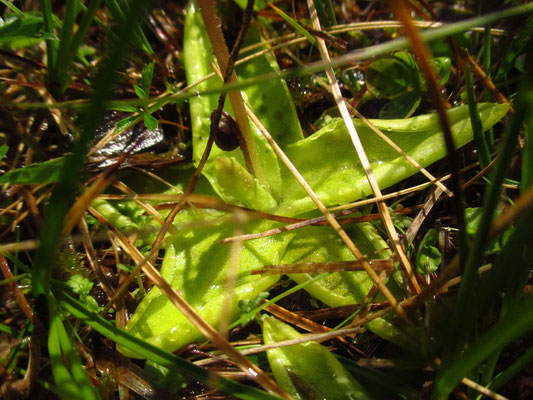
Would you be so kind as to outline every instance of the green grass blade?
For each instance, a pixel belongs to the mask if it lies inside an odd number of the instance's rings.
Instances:
[[[48,304],[50,312],[50,322],[48,340],[48,346],[54,379],[62,399],[77,399],[98,400],[98,396],[93,386],[81,364],[80,359],[70,337],[67,332],[63,324],[62,317],[57,306],[55,298],[51,295],[48,296]],[[65,359],[68,363],[68,368],[65,362]]]
[[[64,162],[64,158],[57,158],[39,163],[33,163],[24,167],[12,170],[0,176],[0,184],[10,183],[11,184],[46,184],[58,181],[60,177],[60,172]]]
[[[337,24],[336,15],[333,4],[334,3],[330,0],[325,0],[327,4],[327,9],[329,13],[329,17],[332,24],[335,25]]]
[[[19,332],[20,331],[10,326],[0,323],[0,332],[6,333],[7,335],[12,336],[17,336]]]
[[[9,1],[5,0],[0,0],[0,4],[1,2],[3,4],[13,12],[18,15],[23,16],[25,15],[24,12],[23,12]]]
[[[482,218],[476,235],[472,249],[468,255],[455,309],[455,322],[451,327],[448,342],[445,347],[443,358],[443,365],[453,361],[461,351],[469,336],[477,319],[477,311],[473,300],[478,294],[476,289],[477,271],[483,260],[484,254],[488,241],[489,230],[500,198],[502,185],[513,155],[519,131],[526,114],[530,108],[529,97],[531,76],[524,76],[516,104],[515,113],[504,135],[500,149],[498,161],[490,179],[491,185],[487,187],[484,198]]]
[[[533,306],[533,296],[529,296],[511,311],[484,335],[473,343],[465,353],[461,357],[454,360],[450,363],[446,369],[441,369],[435,383],[431,399],[446,399],[456,386],[475,366],[479,364],[493,353],[500,350],[506,345],[517,338],[528,332],[533,324],[533,314],[531,310]]]
[[[520,188],[521,193],[523,193],[533,185],[533,113],[528,112],[525,117],[525,142],[522,157],[522,166]],[[526,103],[533,104],[533,89],[530,88],[529,92],[527,94],[528,100],[525,100]]]
[[[532,346],[506,369],[498,375],[495,378],[490,386],[489,386],[491,390],[497,391],[504,385],[524,369],[533,363],[533,346]]]
[[[471,68],[468,60],[465,60],[464,67],[465,65],[465,79],[469,111],[474,140],[478,153],[481,169],[485,168],[490,162],[491,160],[488,146],[486,142],[485,136],[483,131],[481,119],[477,107],[477,102],[473,85]]]
[[[128,20],[125,17],[128,11],[127,9],[131,6],[124,2],[119,2],[116,0],[105,0],[105,4],[109,9],[114,19],[122,23]],[[132,35],[132,39],[138,48],[143,50],[148,54],[153,54],[153,51],[141,28],[138,22],[135,27]]]
[[[64,22],[61,37],[58,56],[58,65],[54,66],[54,78],[53,82],[57,82],[60,86],[59,91],[60,94],[64,93],[71,79],[70,71],[72,63],[78,52],[78,50],[95,16],[101,1],[102,0],[92,0],[77,28],[76,33],[72,37],[72,18],[74,18],[74,22],[81,6],[80,2],[69,7],[70,1],[67,5],[66,13],[67,17]]]
[[[87,310],[85,306],[68,295],[61,291],[58,291],[58,297],[60,305],[68,312],[111,340],[127,348],[143,357],[161,365],[165,367],[209,385],[212,383],[212,376],[208,371],[170,353],[164,351],[141,340],[116,327],[96,314]],[[219,389],[239,398],[249,400],[258,400],[263,399],[268,400],[277,399],[277,397],[257,389],[223,378],[219,378],[218,385]]]
[[[318,14],[321,21],[325,27],[329,27],[337,24],[337,22],[334,7],[331,0],[313,0],[316,9]]]
[[[527,246],[533,234],[533,212],[529,212],[520,219],[514,231],[507,241],[502,251],[493,264],[491,270],[484,275],[477,290],[475,311],[477,315],[486,315],[490,305],[503,294],[503,302],[500,312],[500,320],[507,314],[508,310],[518,304],[523,295],[523,289],[527,282],[531,268],[532,258]],[[499,351],[490,356],[483,370],[482,384],[487,384],[492,377],[499,357]]]
[[[268,5],[289,24],[298,32],[300,33],[308,39],[311,44],[316,45],[316,41],[312,35],[303,27],[295,20],[279,8],[268,2],[267,3]]]
[[[492,36],[491,25],[486,25],[483,38],[483,69],[487,77],[491,78],[491,65],[492,43]],[[491,151],[494,146],[494,135],[492,127],[487,133],[485,137],[489,147]],[[486,88],[484,88],[484,100],[488,102],[491,97],[490,91]]]
[[[64,362],[62,356],[61,347],[58,330],[58,320],[55,318],[50,320],[50,328],[48,334],[48,349],[52,371],[58,392],[59,396],[64,399],[73,398],[79,398],[77,395],[77,389],[76,385],[73,381],[69,371]]]
[[[92,0],[87,8],[83,7],[81,9],[85,9],[83,17],[71,42],[69,52],[70,64],[76,55],[88,30],[90,25],[94,19],[99,6],[100,6],[101,0]]]
[[[53,39],[55,35],[54,30],[54,17],[50,0],[42,0],[43,15],[44,25],[44,31],[48,34],[48,38],[45,40],[46,44],[48,72],[49,79],[51,78],[52,70],[56,64],[58,47],[59,44],[57,40]]]
[[[325,10],[323,3],[321,0],[313,0],[316,9],[318,14],[321,21],[325,27],[328,27],[332,25],[329,19],[329,17]]]
[[[154,54],[153,50],[149,42],[141,28],[140,21],[135,26],[135,35],[134,39],[140,49],[141,49],[145,52],[150,55]],[[123,10],[126,10],[130,6],[129,4],[130,2],[126,0],[119,0],[119,3]]]
[[[72,35],[79,9],[79,0],[68,0],[66,3],[65,14],[59,40],[59,44],[56,62],[52,65],[49,65],[49,83],[60,86],[58,88],[54,87],[54,92],[59,94],[64,92],[64,90],[70,81],[69,69],[71,56],[70,51],[71,47]]]

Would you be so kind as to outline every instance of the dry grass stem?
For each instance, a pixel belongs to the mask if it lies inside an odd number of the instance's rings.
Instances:
[[[358,135],[348,110],[341,93],[333,68],[327,68],[326,72],[338,108],[343,119],[361,164],[373,193],[374,197],[382,197],[381,190],[373,173],[367,156],[361,141]],[[388,209],[384,202],[378,202],[377,205],[394,252],[398,255],[400,262],[407,279],[415,293],[420,293],[421,290],[409,260],[406,255],[398,236]],[[312,0],[307,1],[314,30],[320,31],[321,27],[315,7]],[[327,63],[331,62],[324,39],[317,37],[317,43],[323,61]]]
[[[491,398],[495,400],[509,400],[508,398],[501,395],[495,392],[480,384],[475,382],[470,379],[465,377],[461,381],[464,385],[469,387],[475,390],[481,394]]]
[[[404,243],[407,245],[413,241],[424,221],[431,211],[433,207],[439,200],[443,192],[439,186],[429,195],[427,200],[424,204],[422,208],[410,224],[404,236]]]
[[[323,216],[305,220],[300,220],[294,223],[277,228],[275,228],[261,232],[248,234],[226,238],[220,241],[220,243],[230,243],[239,240],[251,240],[274,235],[285,232],[302,228],[308,226],[320,226],[328,224],[327,219]],[[350,224],[374,221],[381,218],[381,214],[371,214],[355,217],[338,219],[338,224]],[[409,214],[423,206],[413,206],[415,207],[404,208],[400,210],[395,210],[394,214],[402,215]],[[348,209],[334,214],[332,215],[337,218],[355,213],[358,209]]]
[[[300,263],[277,265],[268,265],[260,269],[252,270],[251,274],[271,275],[301,273],[314,273],[344,271],[364,271],[364,268],[360,260],[354,261],[335,261],[316,263]],[[376,271],[380,271],[384,270],[391,271],[394,269],[395,259],[377,259],[373,260],[366,260]]]
[[[348,328],[339,330],[321,333],[305,334],[300,338],[296,339],[292,339],[248,349],[240,350],[241,355],[247,355],[256,354],[270,350],[289,346],[299,344],[311,342],[311,341],[320,343],[321,342],[343,336],[356,334],[361,332],[361,328]],[[220,356],[201,360],[195,362],[196,365],[200,365],[202,366],[212,364],[221,361],[225,361],[229,358],[225,356]]]

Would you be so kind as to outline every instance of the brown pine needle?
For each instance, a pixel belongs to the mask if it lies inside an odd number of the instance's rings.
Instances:
[[[335,261],[315,263],[296,263],[277,265],[270,265],[266,266],[261,269],[252,270],[250,274],[255,275],[259,274],[264,275],[292,274],[297,273],[319,273],[326,272],[349,271],[364,271],[362,260],[356,260],[354,261]],[[395,259],[376,259],[367,261],[374,270],[379,271],[385,270],[390,271],[394,270]]]
[[[270,229],[265,231],[226,238],[220,241],[220,243],[224,244],[233,242],[237,240],[251,240],[274,235],[285,232],[302,228],[308,226],[317,226],[328,225],[326,217],[322,216],[311,219],[304,220],[288,225],[282,227]],[[372,214],[368,215],[349,218],[338,219],[339,224],[353,224],[378,220],[382,216],[379,214]],[[400,214],[402,215],[409,214],[418,209],[424,206],[416,206],[393,211],[396,214]],[[358,211],[352,208],[333,214],[335,218],[351,214]]]

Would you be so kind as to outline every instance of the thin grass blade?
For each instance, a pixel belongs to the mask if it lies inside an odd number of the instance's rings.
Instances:
[[[88,311],[85,306],[65,293],[63,290],[57,292],[60,305],[74,316],[82,321],[109,339],[154,362],[204,383],[208,385],[212,384],[212,375],[206,370],[170,353],[164,351],[141,340],[116,327],[96,314]],[[267,400],[278,399],[278,397],[248,386],[223,378],[219,378],[217,388],[242,399],[250,400],[261,399]]]
[[[455,310],[455,322],[450,328],[449,340],[445,348],[443,359],[443,365],[456,358],[469,337],[476,320],[477,311],[472,299],[477,298],[478,294],[476,287],[477,277],[477,270],[483,261],[483,257],[488,241],[490,227],[499,201],[503,182],[511,161],[517,141],[517,137],[526,114],[530,108],[529,95],[531,88],[531,76],[523,76],[522,87],[519,93],[515,110],[511,123],[505,133],[499,153],[499,159],[491,177],[491,185],[487,187],[483,207],[483,213],[476,237],[472,249],[469,254],[466,262]]]

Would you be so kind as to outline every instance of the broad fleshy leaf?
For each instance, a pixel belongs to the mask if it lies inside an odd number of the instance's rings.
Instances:
[[[263,123],[276,140],[283,144],[291,143],[303,138],[294,105],[291,100],[285,80],[269,80],[268,85],[252,86],[242,91],[245,100],[260,118]],[[200,13],[194,2],[190,2],[187,9],[184,38],[184,63],[188,84],[196,83],[214,71],[210,64],[213,59],[211,45]],[[196,96],[190,99],[191,120],[193,135],[193,161],[198,163],[204,151],[210,132],[210,116],[218,103],[218,94]],[[216,159],[232,157],[244,167],[244,159],[240,149],[226,152],[214,146],[203,172],[217,193],[224,199],[245,206],[251,206],[243,200],[236,202],[232,194],[227,198],[226,194],[231,193],[234,186],[248,187],[248,183],[238,180],[232,180],[229,186],[227,177],[220,178],[215,166]],[[281,196],[282,185],[277,157],[261,134],[250,121],[250,125],[261,163],[269,187],[264,189],[270,192],[270,197],[276,199]],[[264,54],[236,67],[237,76],[244,79],[259,75],[279,71],[273,55]],[[194,91],[216,90],[223,85],[219,77],[213,77],[195,86]],[[256,43],[260,40],[257,28],[251,25],[247,37],[246,44]],[[260,209],[268,209],[272,205],[269,199]],[[226,99],[225,110],[232,114],[231,106]]]
[[[325,204],[332,205],[356,200],[370,193],[370,188],[342,121],[334,121],[304,140],[284,81],[273,80],[267,84],[246,89],[243,95],[260,118]],[[162,276],[188,300],[208,322],[215,325],[218,321],[225,295],[224,286],[230,266],[229,246],[219,244],[219,240],[233,234],[233,226],[225,222],[223,213],[182,211],[178,217],[180,232],[169,239],[162,269]],[[214,147],[203,173],[215,191],[224,201],[290,216],[298,215],[314,210],[315,206],[286,168],[279,163],[275,154],[261,135],[255,131],[254,138],[265,173],[268,187],[262,185],[246,171],[240,148],[227,153]],[[248,271],[270,264],[312,261],[353,260],[353,256],[330,229],[310,227],[299,231],[245,242],[241,249],[238,280],[233,296],[232,311],[235,315],[239,312],[237,304],[240,300],[251,300],[277,282],[280,277],[250,275]],[[130,333],[166,350],[173,351],[201,337],[200,332],[154,287],[139,306],[126,328]],[[427,166],[445,156],[446,150],[436,115],[432,114],[401,120],[376,120],[372,122],[422,165]],[[381,188],[386,188],[414,174],[418,171],[361,122],[356,120],[356,125]],[[309,285],[307,289],[314,297],[331,306],[360,303],[373,285],[364,272],[331,273],[327,278]],[[196,6],[191,1],[186,16],[184,60],[188,83],[194,83],[211,73],[211,46]],[[193,139],[193,159],[196,164],[202,155],[209,135],[211,112],[216,108],[218,96],[214,94],[190,98]],[[381,257],[387,257],[386,245],[370,224],[360,224],[350,230],[352,238],[369,258],[375,257],[378,250]],[[457,107],[448,112],[456,144],[459,148],[473,139],[467,107]],[[417,345],[409,336],[385,319],[378,319],[367,325],[370,329],[390,341],[412,349]],[[244,77],[276,71],[273,59],[259,57],[237,68],[237,75]],[[508,105],[480,104],[479,109],[485,130],[498,122],[508,111]],[[278,223],[264,221],[248,223],[247,230],[257,232],[276,227]],[[196,86],[195,90],[215,90],[221,86],[220,80],[214,77]],[[392,291],[401,295],[401,277],[397,273],[387,282]],[[300,283],[312,278],[313,274],[295,274],[290,277]],[[249,40],[257,40],[257,33],[252,29]]]
[[[342,399],[361,400],[370,398],[360,384],[348,372],[328,349],[316,342],[308,342],[269,350],[267,356],[274,376],[279,385],[296,399],[326,399],[331,400]],[[263,336],[265,344],[274,344],[281,341],[302,338],[301,334],[288,325],[272,317],[266,317],[263,321]]]
[[[343,122],[337,120],[309,137],[289,146],[286,150],[287,154],[323,202],[327,205],[341,204],[357,200],[371,193],[371,190]],[[428,114],[407,119],[393,120],[371,120],[372,124],[381,130],[401,148],[425,168],[446,156],[446,149],[436,114]],[[384,189],[418,172],[419,171],[359,120],[353,120],[371,164],[373,172],[381,188]],[[314,204],[288,170],[282,170],[285,196],[277,213],[295,215],[314,209]],[[460,106],[447,111],[456,147],[460,148],[472,140],[472,131],[467,106]],[[481,103],[478,107],[484,130],[488,129],[502,119],[509,109],[508,104],[499,104]]]
[[[224,219],[222,213],[205,212],[201,214],[186,211],[199,227],[184,230],[172,237],[171,242],[166,248],[161,274],[197,311],[209,324],[216,325],[221,315],[225,297],[232,294],[232,314],[238,311],[237,303],[242,300],[250,300],[273,285],[280,277],[276,275],[263,277],[249,274],[250,270],[262,267],[267,264],[278,263],[292,234],[254,240],[245,243],[240,252],[237,281],[236,286],[231,293],[225,290],[226,279],[231,268],[230,246],[218,243],[221,239],[232,234],[233,226]],[[174,351],[191,342],[202,339],[202,336],[187,318],[160,292],[159,288],[154,287],[142,301],[126,327],[129,333],[167,351]],[[259,230],[273,228],[272,222],[251,223],[253,229]],[[135,356],[124,349],[120,350],[126,354]]]
[[[324,227],[310,227],[298,230],[298,234],[294,237],[288,245],[282,260],[283,263],[290,263],[336,261],[346,261],[355,260],[353,255],[334,231]],[[365,271],[344,271],[331,273],[326,277],[306,286],[305,290],[318,300],[331,307],[343,306],[362,303],[374,284]],[[391,256],[391,252],[388,246],[370,223],[361,223],[350,227],[347,231],[354,242],[368,259],[387,258]],[[379,336],[404,348],[416,351],[417,347],[416,341],[405,331],[400,330],[396,325],[383,318],[378,318],[365,325]],[[387,284],[390,290],[397,296],[403,295],[402,275],[397,272],[390,277]],[[289,277],[298,283],[303,283],[314,278],[316,273],[301,273],[299,274],[290,274]]]

